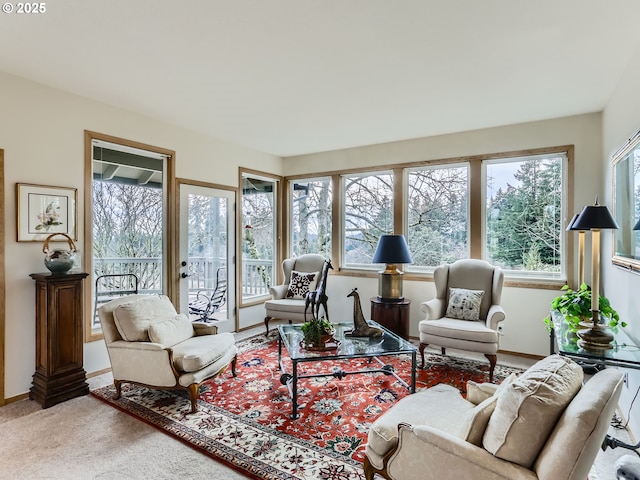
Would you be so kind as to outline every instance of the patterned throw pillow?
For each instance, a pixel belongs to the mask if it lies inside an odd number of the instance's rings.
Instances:
[[[482,290],[472,290],[457,288],[450,288],[449,301],[446,313],[447,317],[464,320],[479,320],[480,307],[484,293]]]
[[[305,299],[308,292],[315,289],[317,278],[320,272],[300,272],[292,270],[288,289],[286,294],[286,298],[301,299]]]

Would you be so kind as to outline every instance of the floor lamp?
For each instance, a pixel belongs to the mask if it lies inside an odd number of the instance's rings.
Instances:
[[[606,206],[599,205],[597,196],[594,205],[586,206],[578,217],[572,224],[572,228],[576,230],[590,230],[592,238],[591,288],[592,302],[592,327],[578,331],[578,345],[586,349],[606,350],[612,347],[613,335],[603,329],[600,325],[599,296],[600,252],[600,230],[605,229],[615,229],[619,228],[615,220]]]
[[[584,282],[584,254],[585,234],[585,230],[574,228],[574,224],[580,215],[581,214],[575,214],[569,223],[566,230],[569,231],[578,231],[579,235],[579,280],[577,288],[578,290]]]

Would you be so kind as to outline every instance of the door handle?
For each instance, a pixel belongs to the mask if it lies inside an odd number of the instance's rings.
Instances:
[[[185,273],[181,273],[181,278],[185,278],[189,277],[189,274]]]

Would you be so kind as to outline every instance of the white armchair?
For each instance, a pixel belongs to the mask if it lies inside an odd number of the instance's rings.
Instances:
[[[607,431],[621,393],[624,375],[618,370],[606,368],[582,386],[582,369],[571,360],[555,355],[542,360],[518,378],[509,378],[500,385],[467,383],[467,399],[463,399],[458,390],[447,385],[438,385],[405,397],[375,421],[370,428],[364,464],[365,479],[372,480],[377,473],[390,480],[582,480],[586,479]]]
[[[318,282],[326,259],[320,254],[306,254],[296,258],[285,259],[282,264],[284,283],[270,287],[272,298],[264,303],[266,312],[264,321],[267,336],[269,332],[269,322],[274,318],[289,320],[289,323],[305,321],[304,314],[306,293],[313,290]],[[292,273],[298,280],[291,285]],[[309,275],[299,275],[300,273]]]
[[[117,399],[121,394],[121,384],[126,381],[160,389],[183,389],[189,392],[192,414],[196,411],[200,383],[221,373],[230,365],[234,378],[237,352],[233,333],[217,333],[217,326],[206,323],[191,322],[186,315],[178,315],[168,297],[161,295],[129,295],[108,302],[98,310],[104,338],[111,364]]]
[[[497,353],[499,345],[499,325],[505,318],[504,309],[500,306],[503,281],[503,271],[483,260],[466,259],[457,261],[451,264],[438,266],[434,271],[434,279],[436,290],[436,298],[421,304],[421,309],[426,315],[426,319],[419,322],[419,331],[421,363],[421,369],[425,364],[424,349],[429,344],[440,346],[444,355],[447,347],[481,353],[490,361],[489,380],[493,382],[493,374],[497,360]]]

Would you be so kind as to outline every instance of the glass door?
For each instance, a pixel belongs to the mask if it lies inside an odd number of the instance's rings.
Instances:
[[[235,192],[221,189],[179,183],[180,206],[179,217],[180,242],[179,270],[180,312],[189,314],[192,320],[200,319],[218,324],[219,332],[236,332],[235,303],[235,267],[234,263],[235,225]]]

